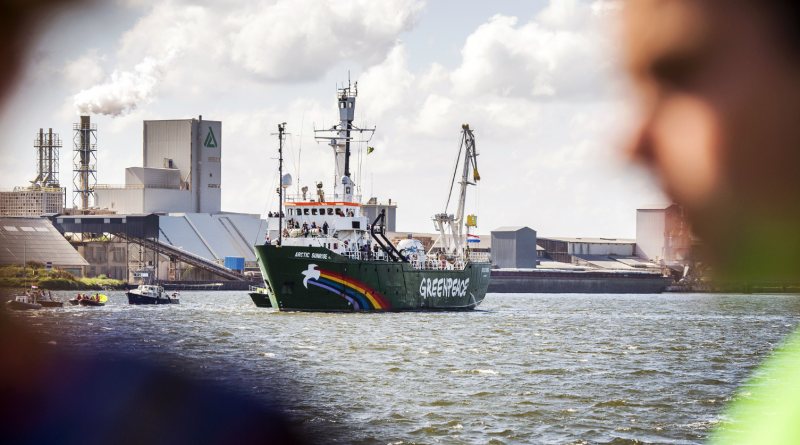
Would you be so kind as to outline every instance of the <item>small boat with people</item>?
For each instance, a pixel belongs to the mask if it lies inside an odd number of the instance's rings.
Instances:
[[[103,294],[96,293],[92,295],[80,294],[74,299],[68,301],[73,305],[90,306],[104,306],[107,301],[108,297]]]
[[[48,308],[63,307],[63,302],[58,301],[54,300],[51,291],[46,292],[38,290],[34,292],[36,303],[41,304],[43,308]]]
[[[13,310],[32,310],[41,309],[42,305],[36,302],[35,298],[27,292],[24,292],[23,294],[15,296],[14,299],[8,302],[9,308]]]
[[[129,303],[130,304],[134,305],[157,304],[179,304],[180,291],[175,291],[171,294],[164,291],[163,287],[155,285],[140,285],[135,289],[130,290],[126,293]]]

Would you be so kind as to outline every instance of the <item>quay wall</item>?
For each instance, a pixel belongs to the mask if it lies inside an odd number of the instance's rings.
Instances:
[[[637,294],[660,293],[664,291],[667,285],[672,284],[672,277],[663,277],[657,274],[625,274],[602,272],[564,272],[554,271],[540,272],[512,271],[492,270],[490,278],[488,292],[493,293],[594,293]]]

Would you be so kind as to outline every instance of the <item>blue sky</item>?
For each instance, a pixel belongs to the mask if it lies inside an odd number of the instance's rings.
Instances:
[[[468,201],[468,211],[479,215],[479,234],[506,225],[528,225],[544,236],[634,237],[636,206],[665,201],[646,173],[626,165],[617,154],[634,115],[625,100],[625,81],[618,71],[613,34],[617,3],[609,0],[485,1],[356,0],[333,2],[325,0],[229,0],[189,2],[181,0],[122,0],[93,3],[53,19],[35,46],[23,76],[1,116],[0,129],[5,136],[0,167],[0,187],[22,186],[35,177],[34,135],[41,126],[62,134],[61,182],[71,189],[71,128],[80,111],[91,110],[98,125],[99,183],[123,184],[125,167],[141,165],[141,120],[197,117],[223,121],[223,210],[254,213],[273,208],[276,141],[269,136],[280,122],[287,122],[291,134],[288,168],[297,176],[304,185],[332,182],[333,156],[328,147],[314,143],[312,130],[335,119],[335,85],[348,75],[359,82],[358,114],[378,129],[371,144],[377,150],[366,158],[359,178],[363,195],[398,201],[398,230],[432,231],[431,215],[442,211],[462,122],[475,128],[482,181]]]

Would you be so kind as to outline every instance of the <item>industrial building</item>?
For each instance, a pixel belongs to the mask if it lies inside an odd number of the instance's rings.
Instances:
[[[648,205],[637,209],[636,218],[636,243],[635,254],[642,259],[660,264],[662,260],[670,262],[678,262],[687,260],[692,249],[691,231],[680,206],[676,204],[666,205]]]
[[[45,213],[61,212],[64,207],[66,190],[59,185],[59,153],[62,145],[59,134],[53,132],[51,127],[46,133],[41,127],[34,140],[34,147],[37,153],[36,176],[29,186],[21,186],[10,189],[0,190],[0,216],[24,216],[37,217]]]
[[[143,121],[143,165],[125,168],[125,185],[100,184],[93,187],[94,208],[118,214],[116,215],[67,218],[62,215],[56,216],[56,226],[66,233],[115,233],[103,244],[97,244],[98,237],[75,237],[74,244],[90,259],[86,274],[97,275],[102,273],[117,275],[121,266],[118,259],[120,247],[115,242],[124,243],[128,252],[125,262],[131,274],[128,281],[135,282],[151,278],[150,273],[162,280],[182,281],[197,280],[203,281],[232,279],[223,266],[227,258],[243,259],[245,270],[258,270],[253,245],[265,243],[267,225],[258,215],[221,212],[221,198],[222,122],[205,120],[200,116],[196,119]],[[127,222],[116,228],[113,222],[150,215],[155,218],[153,233],[138,235],[124,232]],[[394,209],[397,205],[389,203],[382,207]]]
[[[149,213],[198,213],[217,214],[221,212],[221,182],[222,122],[203,120],[201,115],[198,119],[143,121],[143,166],[126,168],[125,185],[98,185],[95,190],[96,206],[113,210],[120,214]]]
[[[0,190],[0,216],[24,216],[37,217],[43,214],[48,213],[61,212],[64,206],[65,196],[65,190],[62,188],[40,187],[16,187],[9,190]]]
[[[539,245],[545,249],[545,254],[546,258],[563,263],[573,263],[582,257],[586,257],[609,256],[609,255],[630,257],[635,255],[636,240],[628,239],[600,238],[590,238],[540,237],[537,241]]]
[[[55,267],[80,273],[82,267],[88,265],[87,261],[82,257],[51,223],[48,219],[36,217],[0,217],[0,264],[9,265],[13,264],[20,265],[26,260],[31,260],[43,263],[51,262]]]
[[[373,197],[368,200],[366,204],[362,204],[361,207],[363,213],[368,219],[370,223],[376,220],[381,211],[385,211],[387,232],[396,232],[396,220],[397,202],[393,202],[390,198],[387,203],[378,202],[377,197]]]
[[[522,269],[536,269],[538,257],[537,244],[537,235],[536,231],[528,227],[503,227],[491,231],[492,267],[497,268]]]

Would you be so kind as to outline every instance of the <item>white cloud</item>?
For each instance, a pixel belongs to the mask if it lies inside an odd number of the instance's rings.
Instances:
[[[158,59],[147,57],[141,62],[135,66],[133,71],[114,70],[109,81],[80,91],[74,98],[74,107],[78,114],[100,114],[118,116],[130,112],[139,106],[152,103],[155,99],[159,84],[167,72],[172,61],[180,55],[178,50],[172,48],[164,58]]]
[[[233,60],[249,72],[270,81],[290,81],[319,79],[330,66],[342,60],[356,60],[366,67],[381,62],[394,45],[397,37],[401,32],[408,31],[416,25],[418,12],[423,5],[416,0],[356,0],[335,2],[320,0],[280,0],[274,4],[251,8],[242,12],[229,22],[239,29],[231,37],[231,55]]]
[[[355,61],[366,67],[380,63],[394,46],[398,35],[415,27],[424,3],[418,0],[351,0],[335,2],[328,0],[275,0],[271,1],[237,0],[210,2],[200,5],[168,0],[154,5],[149,13],[122,37],[120,53],[123,57],[142,57],[162,54],[166,48],[174,47],[183,50],[187,56],[187,65],[197,70],[223,69],[265,82],[294,82],[320,79],[333,65],[345,60]]]
[[[369,103],[369,114],[380,117],[389,110],[407,102],[409,98],[410,88],[415,78],[407,69],[408,52],[402,44],[398,43],[389,53],[385,60],[380,64],[372,67],[359,77],[359,91],[360,97],[359,102]]]
[[[526,24],[519,26],[517,17],[496,15],[469,36],[462,50],[463,63],[452,73],[453,91],[460,95],[488,94],[500,96],[513,96],[539,100],[593,100],[606,95],[607,85],[604,80],[609,64],[610,53],[608,39],[595,24],[600,14],[593,11],[608,11],[603,1],[594,6],[575,0],[551,0],[549,6]]]
[[[76,84],[61,96],[73,96],[78,88],[88,89],[81,106],[112,114],[93,118],[103,133],[100,164],[104,166],[100,182],[123,182],[125,167],[141,163],[141,119],[182,118],[199,114],[223,122],[223,206],[226,211],[261,212],[267,202],[275,203],[277,140],[271,135],[279,122],[287,122],[290,134],[284,154],[285,168],[295,176],[299,167],[302,186],[319,179],[329,188],[333,177],[331,148],[314,142],[312,129],[330,125],[338,115],[333,97],[333,77],[346,78],[348,68],[359,81],[358,118],[366,117],[370,127],[377,120],[373,154],[362,157],[362,175],[357,179],[363,194],[399,202],[398,229],[430,231],[429,215],[442,211],[463,123],[474,129],[480,154],[478,165],[482,177],[480,205],[470,196],[466,211],[480,215],[479,234],[506,224],[530,225],[544,235],[583,236],[632,236],[635,205],[658,200],[658,191],[641,175],[631,177],[612,157],[617,130],[627,119],[602,77],[610,64],[601,22],[616,11],[616,2],[559,0],[529,20],[497,15],[479,27],[465,30],[453,21],[434,24],[435,32],[463,31],[461,64],[449,68],[443,54],[453,49],[431,39],[407,39],[428,45],[397,42],[417,22],[422,1],[404,0],[382,2],[348,1],[341,5],[321,0],[224,0],[120,0],[141,18],[123,35],[109,35],[109,40],[120,39],[112,65],[79,48],[70,60],[95,57],[96,67],[117,67],[110,77],[95,69],[69,78],[78,83],[86,77],[102,84],[92,88]],[[171,47],[184,51],[180,61],[161,64]],[[73,116],[60,116],[62,136],[69,134]],[[355,159],[364,147],[354,147]],[[431,32],[428,26],[412,32]],[[145,59],[153,66],[140,67]]]

